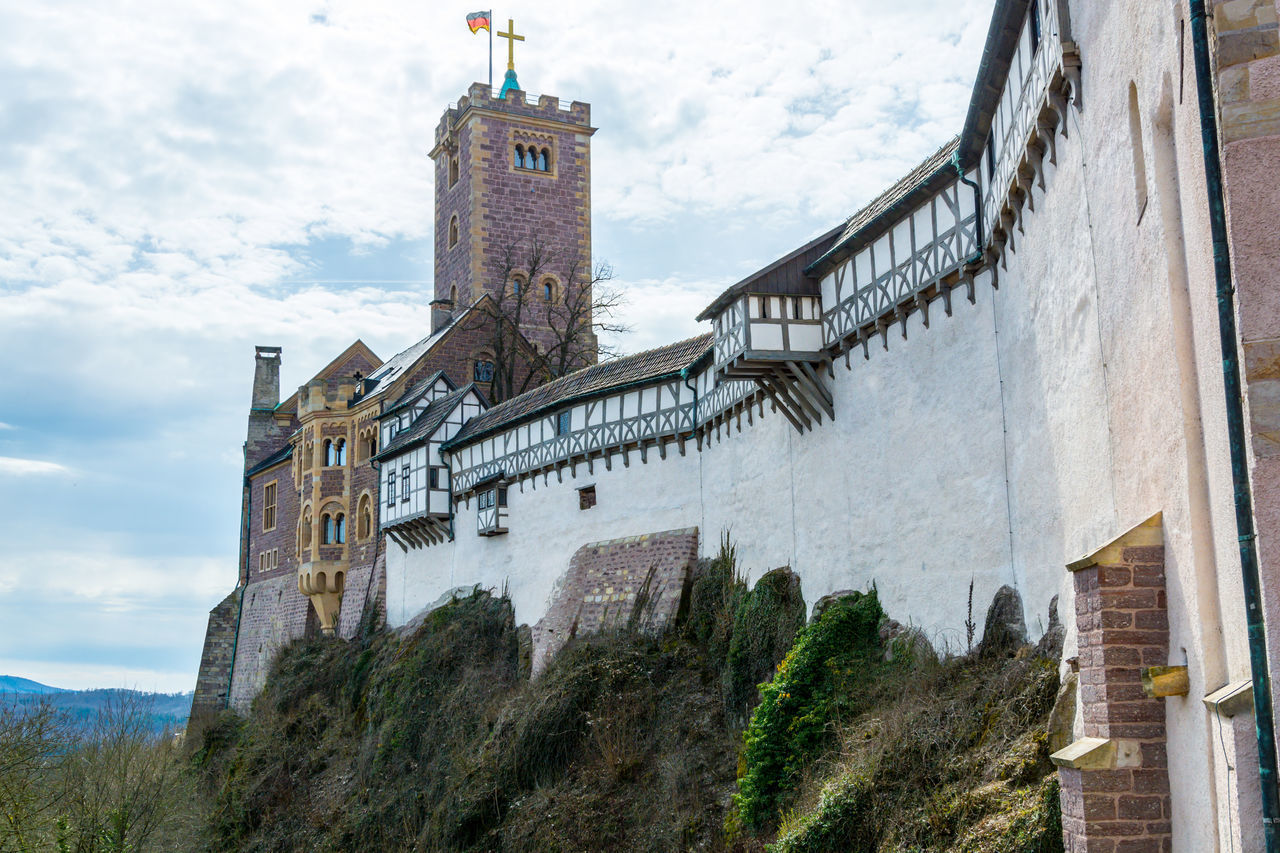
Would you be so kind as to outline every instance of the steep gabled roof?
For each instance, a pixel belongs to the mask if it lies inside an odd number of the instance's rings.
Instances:
[[[405,391],[395,402],[383,410],[379,418],[395,413],[411,405],[437,381],[443,379],[452,391],[457,387],[442,370],[438,370],[432,374],[416,383]]]
[[[310,380],[331,378],[332,374],[346,361],[356,355],[364,355],[372,364],[379,365],[383,364],[382,360],[361,340],[357,339],[313,376]],[[275,407],[277,411],[288,411],[297,412],[297,395],[296,391]]]
[[[460,389],[455,390],[431,402],[406,430],[399,432],[393,440],[376,455],[375,459],[380,460],[426,441],[440,426],[459,403],[472,391],[483,399],[473,383]]]
[[[579,370],[499,404],[468,421],[454,438],[445,444],[446,448],[457,447],[518,423],[533,419],[555,409],[583,400],[613,392],[629,386],[656,381],[677,376],[711,348],[713,335],[708,333],[690,339],[636,354],[622,357]]]

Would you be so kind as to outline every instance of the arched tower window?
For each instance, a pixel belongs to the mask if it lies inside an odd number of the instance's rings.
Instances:
[[[532,146],[525,150],[524,156],[523,167],[527,169],[535,169],[535,150]]]
[[[512,277],[512,292],[514,296],[519,297],[524,286],[524,282],[521,276],[517,275]]]
[[[345,439],[339,439],[335,445],[335,460],[334,464],[338,466],[346,466],[346,443]]]
[[[539,151],[536,163],[536,168],[540,171],[549,171],[549,150],[545,148]]]
[[[459,242],[459,230],[458,219],[456,214],[451,217],[449,225],[448,240],[449,249],[453,247]]]
[[[327,467],[335,464],[334,459],[334,448],[331,440],[326,439],[323,444],[324,461],[323,465]]]
[[[555,296],[555,285],[552,279],[548,278],[543,281],[543,297],[544,301],[550,302],[554,300]]]
[[[327,545],[334,544],[334,520],[332,516],[325,514],[321,516],[321,544]]]
[[[450,159],[449,166],[449,186],[451,187],[455,185],[459,178],[459,163],[458,158],[455,157]]]
[[[457,306],[458,296],[458,290],[456,285],[452,285],[450,289],[450,301],[455,308]]]
[[[514,153],[514,166],[518,168],[522,168],[524,164],[525,149],[523,145],[516,145]]]
[[[345,515],[339,513],[334,520],[334,544],[345,544]]]

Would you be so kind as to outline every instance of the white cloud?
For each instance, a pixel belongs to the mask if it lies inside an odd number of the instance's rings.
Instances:
[[[58,463],[39,460],[10,457],[0,457],[0,476],[21,476],[43,474],[70,474],[70,469]]]
[[[430,324],[427,287],[387,288],[379,280],[431,279],[432,164],[426,155],[442,110],[485,74],[486,41],[465,31],[466,5],[388,0],[319,5],[311,0],[185,4],[140,0],[123,16],[112,4],[70,0],[56,4],[7,4],[0,19],[0,356],[9,367],[0,381],[7,408],[0,476],[23,477],[23,490],[0,490],[0,525],[38,524],[46,550],[0,557],[0,585],[11,608],[73,606],[86,625],[65,627],[68,643],[92,647],[103,634],[124,637],[137,648],[179,647],[194,673],[206,611],[235,581],[234,564],[215,557],[151,558],[162,536],[198,555],[234,551],[239,508],[237,468],[254,344],[283,344],[285,395],[358,336],[385,357],[422,336]],[[841,220],[960,129],[992,0],[818,0],[802,5],[746,0],[732,8],[666,1],[614,4],[570,0],[550,14],[516,21],[529,40],[517,47],[517,69],[527,89],[593,103],[593,215],[597,255],[613,260],[630,299],[620,317],[636,330],[618,344],[632,352],[698,333],[693,317],[721,288]],[[178,672],[140,659],[113,662],[120,672]],[[398,245],[412,246],[392,271],[377,265]],[[57,626],[66,614],[50,609],[29,616]],[[85,478],[27,476],[92,472],[95,492]],[[641,230],[648,241],[643,251],[627,242]],[[59,543],[83,541],[97,546],[75,551]],[[58,486],[35,502],[32,488]],[[0,662],[38,657],[11,651]]]

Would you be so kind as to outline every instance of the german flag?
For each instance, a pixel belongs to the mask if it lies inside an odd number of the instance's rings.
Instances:
[[[490,12],[477,12],[466,15],[466,20],[470,29],[473,34],[482,29],[491,32],[490,27]]]

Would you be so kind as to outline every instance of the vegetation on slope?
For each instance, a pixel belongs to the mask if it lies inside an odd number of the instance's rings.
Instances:
[[[537,680],[530,682],[521,664],[528,659],[508,601],[481,591],[436,611],[408,635],[373,629],[352,643],[321,639],[299,642],[283,653],[248,719],[226,713],[200,736],[193,760],[212,810],[205,842],[211,850],[742,850],[1061,850],[1056,795],[1041,733],[1057,685],[1054,666],[1028,655],[1004,652],[939,663],[929,653],[914,657],[911,636],[892,638],[874,592],[839,599],[806,627],[798,577],[786,569],[770,573],[748,591],[727,544],[718,559],[701,563],[676,628],[661,637],[630,629],[571,641]]]

